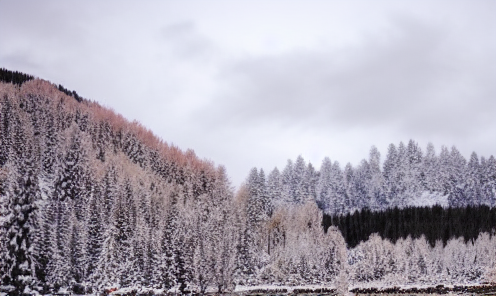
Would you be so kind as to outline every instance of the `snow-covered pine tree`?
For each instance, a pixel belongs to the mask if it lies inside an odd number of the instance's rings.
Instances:
[[[273,211],[282,204],[282,189],[283,191],[282,184],[281,175],[277,167],[271,171],[271,172],[268,177],[267,181],[267,185],[268,197],[269,201],[270,215],[272,215]]]
[[[316,200],[317,204],[325,213],[329,214],[331,207],[331,199],[330,201],[332,188],[330,181],[331,181],[332,168],[332,164],[331,160],[327,157],[325,157],[321,165],[319,179],[316,188],[316,192],[317,196]],[[332,205],[332,209],[336,206]]]
[[[304,179],[306,180],[305,182],[307,187],[306,191],[305,189],[307,195],[304,200],[304,203],[311,202],[316,202],[316,196],[317,198],[316,189],[317,183],[319,179],[319,173],[310,162],[309,162],[306,170]]]
[[[385,196],[383,192],[384,185],[383,175],[381,171],[381,167],[380,153],[376,147],[372,146],[369,153],[369,161],[371,177],[370,181],[369,190],[370,209],[376,211],[381,210],[385,210],[387,206],[387,202]]]
[[[372,176],[370,168],[370,164],[365,160],[362,160],[360,164],[354,171],[352,182],[354,189],[354,195],[355,193],[354,199],[356,202],[358,209],[370,208],[371,204],[369,193],[370,189],[371,180]]]
[[[406,175],[407,181],[407,187],[409,192],[409,196],[414,198],[420,195],[422,190],[422,178],[421,174],[422,170],[422,164],[423,154],[422,150],[418,144],[412,140],[409,140],[407,147],[407,156],[408,162]]]
[[[345,207],[346,208],[348,212],[353,212],[359,209],[358,207],[358,203],[356,199],[357,194],[354,182],[355,178],[355,171],[353,167],[350,163],[347,163],[344,169],[344,178],[346,190],[346,194]]]
[[[212,247],[214,264],[213,281],[216,287],[218,293],[222,293],[233,290],[234,286],[233,279],[235,268],[235,246],[238,234],[235,223],[235,212],[232,192],[230,182],[224,167],[220,166],[215,173],[216,176],[212,195],[217,204],[212,209],[213,214],[211,224],[211,237],[213,245]],[[264,180],[263,175],[259,179]]]
[[[14,137],[14,142],[17,146],[17,151],[21,154],[14,154],[8,159],[14,162],[17,166],[11,176],[13,179],[6,193],[7,202],[6,209],[6,214],[3,218],[3,226],[7,244],[7,252],[3,253],[2,263],[3,267],[6,272],[2,277],[3,284],[12,286],[15,288],[10,292],[14,295],[19,295],[23,293],[27,293],[37,288],[38,284],[36,276],[36,259],[35,246],[36,234],[39,230],[38,219],[38,211],[36,203],[40,198],[40,190],[38,184],[38,173],[33,148],[29,139],[24,131],[18,129]]]
[[[466,160],[461,154],[455,146],[452,146],[449,158],[450,160],[450,172],[448,181],[449,183],[449,188],[451,188],[450,194],[448,198],[449,205],[453,207],[463,207],[468,206],[469,202],[464,194],[466,183],[464,179],[466,175]]]
[[[86,241],[86,268],[87,268],[85,273],[87,277],[86,281],[87,285],[98,282],[100,275],[97,271],[98,264],[102,251],[103,237],[104,231],[105,233],[102,216],[100,215],[105,214],[101,202],[101,192],[99,185],[90,198],[86,221],[87,240]]]
[[[133,245],[133,235],[136,225],[136,211],[132,189],[129,179],[126,179],[122,185],[123,188],[122,192],[117,193],[118,197],[114,205],[113,218],[114,228],[116,231],[115,235],[116,249],[116,262],[118,269],[116,273],[119,277],[119,282],[122,287],[129,287],[131,284],[132,275],[137,271],[132,270],[134,257],[130,255],[134,254],[132,249]]]
[[[441,194],[442,190],[441,184],[440,184],[438,175],[439,173],[439,160],[436,154],[434,145],[429,142],[427,146],[426,152],[423,158],[422,162],[423,188],[430,193],[437,193]]]
[[[335,208],[337,213],[341,215],[345,215],[348,211],[347,201],[349,200],[344,179],[344,174],[340,167],[339,162],[334,161],[331,171],[331,178],[332,194],[330,199]]]
[[[391,207],[398,206],[398,199],[399,191],[397,179],[398,177],[397,173],[398,171],[398,153],[395,145],[391,143],[388,147],[386,158],[383,165],[384,187],[384,192],[386,199],[387,206]]]
[[[477,154],[473,152],[470,157],[467,167],[465,178],[465,182],[466,186],[465,185],[464,195],[468,201],[469,205],[478,205],[482,204],[481,186],[480,182],[482,178],[481,173],[481,168]]]
[[[265,173],[263,169],[260,169],[258,181],[258,188],[259,186],[258,192],[259,198],[261,201],[262,205],[263,213],[266,217],[270,216],[271,210],[272,212],[271,206],[270,199],[269,201],[268,190],[266,180]],[[222,196],[215,196],[214,194],[215,198],[219,198]],[[226,183],[227,181],[227,176],[226,178]],[[224,197],[223,201],[226,198]]]
[[[308,184],[309,180],[305,179],[307,166],[303,156],[299,155],[296,160],[293,171],[293,177],[291,185],[293,194],[292,202],[296,204],[301,204],[305,202],[307,196],[309,195],[308,190],[309,186]]]
[[[294,183],[294,165],[293,163],[289,158],[285,167],[281,173],[282,187],[282,191],[281,198],[283,202],[287,204],[289,203],[293,203],[293,200],[295,195],[293,181]]]
[[[495,157],[491,155],[487,160],[481,157],[481,193],[483,197],[483,204],[485,204],[492,207],[496,207],[496,161]]]
[[[253,168],[250,173],[246,182],[246,185],[249,192],[249,196],[247,208],[248,222],[248,226],[251,231],[255,231],[259,227],[261,223],[267,219],[266,210],[264,210],[268,207],[267,202],[266,193],[265,195],[266,189],[265,180],[261,178],[258,172],[257,168]]]

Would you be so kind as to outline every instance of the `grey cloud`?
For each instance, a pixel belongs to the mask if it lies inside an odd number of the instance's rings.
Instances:
[[[325,128],[330,126],[345,128],[381,126],[392,126],[407,133],[464,134],[471,132],[484,119],[489,119],[493,109],[481,106],[494,107],[495,86],[487,80],[495,76],[494,61],[495,53],[487,51],[483,56],[467,56],[458,42],[451,39],[449,28],[435,26],[411,19],[397,16],[394,20],[394,29],[384,38],[369,36],[361,46],[340,51],[318,52],[304,52],[275,56],[247,59],[235,62],[224,70],[218,78],[225,86],[225,92],[217,97],[209,112],[204,112],[204,118],[214,124],[227,121],[232,124],[247,125],[277,122],[283,125],[293,125]],[[459,118],[472,118],[470,123]]]
[[[213,48],[212,43],[205,37],[199,33],[194,22],[190,21],[185,21],[166,26],[162,29],[160,33],[162,39],[172,50],[175,55],[185,60],[191,59],[206,58],[210,55]]]
[[[33,52],[39,47],[39,43],[53,43],[57,45],[76,47],[80,46],[83,39],[83,29],[84,21],[87,16],[87,8],[83,5],[76,6],[67,5],[67,3],[54,1],[38,2],[40,1],[19,1],[1,1],[0,16],[4,25],[0,27],[0,31],[3,36],[10,36],[4,40],[23,42],[29,42],[33,43]]]

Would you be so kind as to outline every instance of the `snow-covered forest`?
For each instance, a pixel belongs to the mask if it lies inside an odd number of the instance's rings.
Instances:
[[[374,233],[351,247],[337,226],[324,227],[324,217],[344,217],[366,208],[373,213],[380,213],[388,209],[438,205],[445,207],[485,206],[492,216],[496,205],[496,162],[493,156],[479,158],[474,152],[468,162],[454,147],[450,150],[443,147],[438,156],[430,144],[425,152],[414,142],[390,146],[383,165],[377,148],[372,147],[369,158],[356,167],[348,164],[342,170],[339,164],[325,158],[319,171],[299,157],[280,172],[276,167],[267,177],[262,169],[252,168],[244,185],[235,191],[224,168],[197,157],[192,150],[184,151],[159,139],[137,122],[130,122],[114,112],[63,88],[42,80],[29,78],[18,82],[0,82],[0,266],[1,290],[15,294],[26,292],[53,293],[67,288],[79,294],[92,293],[115,287],[144,287],[167,290],[203,292],[210,288],[220,292],[233,291],[236,286],[275,285],[319,285],[336,288],[340,291],[359,286],[385,286],[415,284],[456,284],[496,281],[496,224],[469,239],[455,234],[431,244],[423,234],[408,235],[393,241]]]

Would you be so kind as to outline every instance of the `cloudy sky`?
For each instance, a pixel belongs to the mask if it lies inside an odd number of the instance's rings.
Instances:
[[[481,156],[496,155],[496,1],[470,0],[466,1],[155,1],[39,1],[0,0],[0,66],[28,73],[75,90],[82,96],[112,108],[131,120],[138,120],[163,139],[184,149],[192,148],[198,156],[226,166],[234,185],[239,186],[253,166],[269,171],[300,155],[318,167],[326,155],[344,165],[349,162],[355,165],[368,156],[369,147],[376,145],[384,158],[389,144],[415,139],[423,148],[431,141],[439,152],[441,145],[456,146],[467,158],[473,150]]]

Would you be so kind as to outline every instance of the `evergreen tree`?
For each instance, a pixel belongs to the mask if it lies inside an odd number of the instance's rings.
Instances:
[[[370,150],[369,159],[370,170],[371,178],[370,176],[369,192],[370,208],[373,210],[384,210],[387,206],[387,201],[384,193],[383,192],[384,181],[380,166],[381,166],[380,154],[378,150],[375,146],[372,146]]]
[[[424,189],[431,193],[437,192],[441,192],[442,188],[438,176],[440,167],[439,166],[439,160],[436,154],[435,149],[433,144],[429,142],[427,146],[426,153],[423,159],[422,169],[422,180],[423,180],[422,184]]]
[[[384,192],[386,199],[387,205],[391,207],[398,206],[398,197],[400,193],[399,191],[398,182],[399,175],[398,174],[399,169],[398,168],[399,165],[398,160],[398,153],[395,144],[390,144],[388,148],[387,156],[383,165],[384,187]]]
[[[294,182],[294,170],[293,166],[294,166],[292,161],[288,159],[287,164],[283,170],[281,174],[282,186],[282,199],[284,203],[293,203],[296,192],[294,191],[295,187],[293,184]]]
[[[271,216],[274,210],[274,209],[280,206],[282,202],[282,190],[283,192],[282,184],[281,175],[277,167],[269,174],[267,182],[267,187],[269,203],[270,214]]]
[[[104,229],[103,220],[101,216],[103,214],[102,207],[100,201],[100,195],[95,191],[95,195],[90,198],[90,204],[87,219],[86,225],[87,229],[87,242],[86,248],[87,260],[86,267],[87,269],[85,273],[88,278],[90,283],[98,282],[98,277],[100,276],[97,272],[98,263],[102,252],[102,246]]]
[[[37,286],[36,269],[36,256],[34,248],[35,236],[39,228],[38,222],[36,201],[40,200],[40,194],[36,166],[36,161],[33,157],[33,152],[29,142],[23,145],[23,150],[18,162],[20,165],[17,169],[17,174],[12,175],[16,177],[11,188],[7,193],[7,214],[4,218],[3,225],[7,243],[7,251],[4,256],[2,263],[6,272],[3,276],[3,283],[6,285],[13,285],[15,290],[10,293],[17,295],[28,292]]]
[[[331,182],[332,167],[332,163],[330,159],[326,157],[321,164],[319,180],[316,187],[317,198],[316,201],[318,206],[326,213],[330,213],[331,203],[331,195],[332,187]]]
[[[306,169],[307,165],[306,165],[305,161],[300,154],[297,158],[294,166],[292,182],[291,183],[291,192],[293,192],[292,202],[298,204],[304,203],[304,202],[309,194],[308,192],[309,184],[308,185],[309,180],[306,179]]]
[[[450,162],[449,187],[451,190],[448,200],[451,207],[464,207],[468,205],[468,201],[464,193],[466,185],[464,179],[466,175],[466,160],[460,153],[454,145],[451,150],[449,158]]]
[[[482,178],[481,175],[481,169],[479,161],[477,154],[473,152],[467,165],[466,175],[464,179],[466,184],[465,189],[463,194],[468,201],[469,204],[474,205],[479,205],[482,203],[481,188],[480,182]]]

